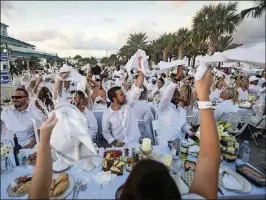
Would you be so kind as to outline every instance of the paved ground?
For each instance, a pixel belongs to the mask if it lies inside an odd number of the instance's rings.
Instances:
[[[250,159],[249,163],[256,167],[258,169],[262,172],[265,173],[265,171],[262,167],[266,166],[266,139],[261,138],[263,137],[258,137],[257,140],[258,144],[258,148],[255,144],[247,128],[237,139],[240,144],[245,140],[248,140],[250,144],[251,152]],[[14,89],[12,84],[1,84],[1,101],[7,97],[10,98]],[[108,146],[105,141],[100,141],[99,144],[101,146]],[[264,134],[266,134],[265,132],[264,130]]]

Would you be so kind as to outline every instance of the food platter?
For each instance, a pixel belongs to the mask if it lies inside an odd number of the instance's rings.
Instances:
[[[218,171],[222,170],[229,174],[232,177],[242,186],[241,189],[235,189],[228,187],[225,185],[219,180],[219,184],[220,184],[225,188],[228,190],[230,190],[234,192],[242,193],[246,193],[250,192],[251,188],[251,186],[250,182],[245,179],[245,178],[233,171],[228,167],[224,165],[220,165],[220,170]]]
[[[37,152],[35,152],[31,154],[27,157],[28,164],[32,166],[35,166],[36,165],[37,157]]]
[[[123,167],[126,163],[122,160],[122,152],[119,150],[106,150],[104,153],[104,157],[102,163],[102,170],[105,172],[110,171],[114,174],[121,175],[123,175]]]
[[[63,173],[61,174],[53,174],[53,181],[51,187],[51,192],[55,191],[55,189],[61,185],[64,188],[57,188],[60,189],[56,191],[58,195],[56,195],[50,198],[51,199],[63,199],[67,197],[72,191],[74,187],[75,183],[74,177],[69,174],[67,174],[67,178],[66,180],[62,179],[59,179],[61,175],[62,178]],[[11,197],[21,197],[27,195],[29,191],[30,186],[30,182],[32,178],[32,174],[26,174],[26,175],[18,177],[10,184],[9,185],[7,189],[8,195]],[[23,179],[24,177],[24,180],[29,179],[23,186],[26,188],[22,189],[21,188],[21,192],[14,191],[14,184],[17,184],[19,179]],[[63,182],[64,180],[65,184],[63,186]],[[52,189],[52,185],[55,186]],[[52,195],[52,194],[53,193],[49,194]]]

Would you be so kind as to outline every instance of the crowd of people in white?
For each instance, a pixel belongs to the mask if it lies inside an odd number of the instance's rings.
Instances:
[[[127,71],[119,66],[113,71],[108,72],[103,68],[101,73],[103,76],[94,75],[90,69],[86,74],[74,76],[72,72],[73,68],[65,64],[62,68],[54,73],[48,72],[43,76],[30,74],[31,81],[22,81],[11,97],[13,105],[3,108],[1,115],[1,128],[2,140],[12,140],[13,133],[16,133],[19,143],[25,148],[32,148],[36,143],[32,118],[43,123],[48,116],[47,113],[54,109],[58,102],[67,102],[75,105],[85,117],[88,128],[88,133],[94,141],[96,137],[99,126],[93,112],[103,112],[101,123],[103,137],[110,144],[117,147],[123,146],[126,143],[134,143],[140,139],[145,133],[141,133],[138,124],[140,120],[152,125],[152,121],[157,120],[159,125],[156,138],[153,138],[152,134],[144,136],[151,138],[154,144],[167,144],[167,141],[172,141],[179,135],[186,133],[190,135],[194,134],[192,127],[200,124],[200,113],[197,107],[197,95],[194,86],[194,78],[195,70],[190,67],[180,65],[176,71],[177,66],[163,73],[158,70],[152,70],[145,74],[136,70]],[[216,105],[214,113],[217,121],[227,117],[228,113],[238,112],[240,102],[252,101],[251,106],[257,114],[249,119],[261,123],[265,127],[265,121],[261,119],[265,113],[265,72],[258,76],[247,76],[237,68],[233,69],[231,68],[221,69],[213,68],[212,72],[214,76],[213,84],[209,93],[210,100]],[[194,116],[192,122],[188,123],[187,116]],[[78,80],[72,77],[79,77],[82,81]],[[66,68],[70,70],[61,70]]]

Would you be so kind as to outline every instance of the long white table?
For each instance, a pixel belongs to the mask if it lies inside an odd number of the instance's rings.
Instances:
[[[101,166],[102,156],[98,157],[100,158],[93,159],[100,165],[90,173],[81,171],[79,166],[83,163],[82,162],[76,165],[71,167],[67,172],[75,178],[75,180],[79,179],[83,180],[87,179],[91,177],[91,181],[88,182],[88,186],[85,192],[80,191],[78,198],[81,199],[115,199],[116,190],[125,182],[129,174],[124,168],[124,173],[122,176],[118,176],[110,183],[106,185],[100,185],[95,182],[93,177],[101,171]],[[218,192],[218,197],[222,199],[228,199],[232,198],[243,199],[265,199],[265,187],[259,188],[252,184],[250,193],[237,193],[227,190],[220,186],[224,194],[223,196]],[[16,167],[14,171],[9,174],[1,176],[1,199],[12,199],[12,197],[9,197],[7,193],[7,187],[16,177],[24,175],[28,173],[33,173],[34,168],[27,170],[23,167]],[[186,185],[178,176],[172,176],[176,181],[182,195],[188,193],[189,188]],[[154,147],[154,152],[162,153],[163,155],[170,154],[170,150],[167,146],[163,146],[159,145]],[[222,165],[223,164],[230,167],[234,172],[235,170],[234,164],[223,161]],[[66,199],[71,199],[74,191],[72,191]],[[101,148],[99,153],[102,155],[105,149]],[[187,159],[192,160],[197,160],[192,156]],[[27,154],[32,152],[35,150],[27,150]],[[25,195],[19,199],[25,199],[28,197]]]

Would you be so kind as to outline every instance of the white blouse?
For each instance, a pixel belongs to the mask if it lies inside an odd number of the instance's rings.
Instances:
[[[243,91],[241,87],[240,86],[237,90],[239,94],[239,96],[238,100],[247,101],[248,99],[248,90]]]
[[[215,90],[211,92],[209,96],[211,101],[213,101],[215,99],[219,99],[220,97],[220,95],[221,93],[223,91],[217,88]]]
[[[223,119],[228,120],[227,117],[228,119],[228,113],[233,113],[238,112],[239,108],[239,105],[238,104],[234,104],[232,100],[230,99],[228,100],[224,100],[223,102],[216,105],[214,113],[216,121],[218,121],[222,118],[225,118]]]

